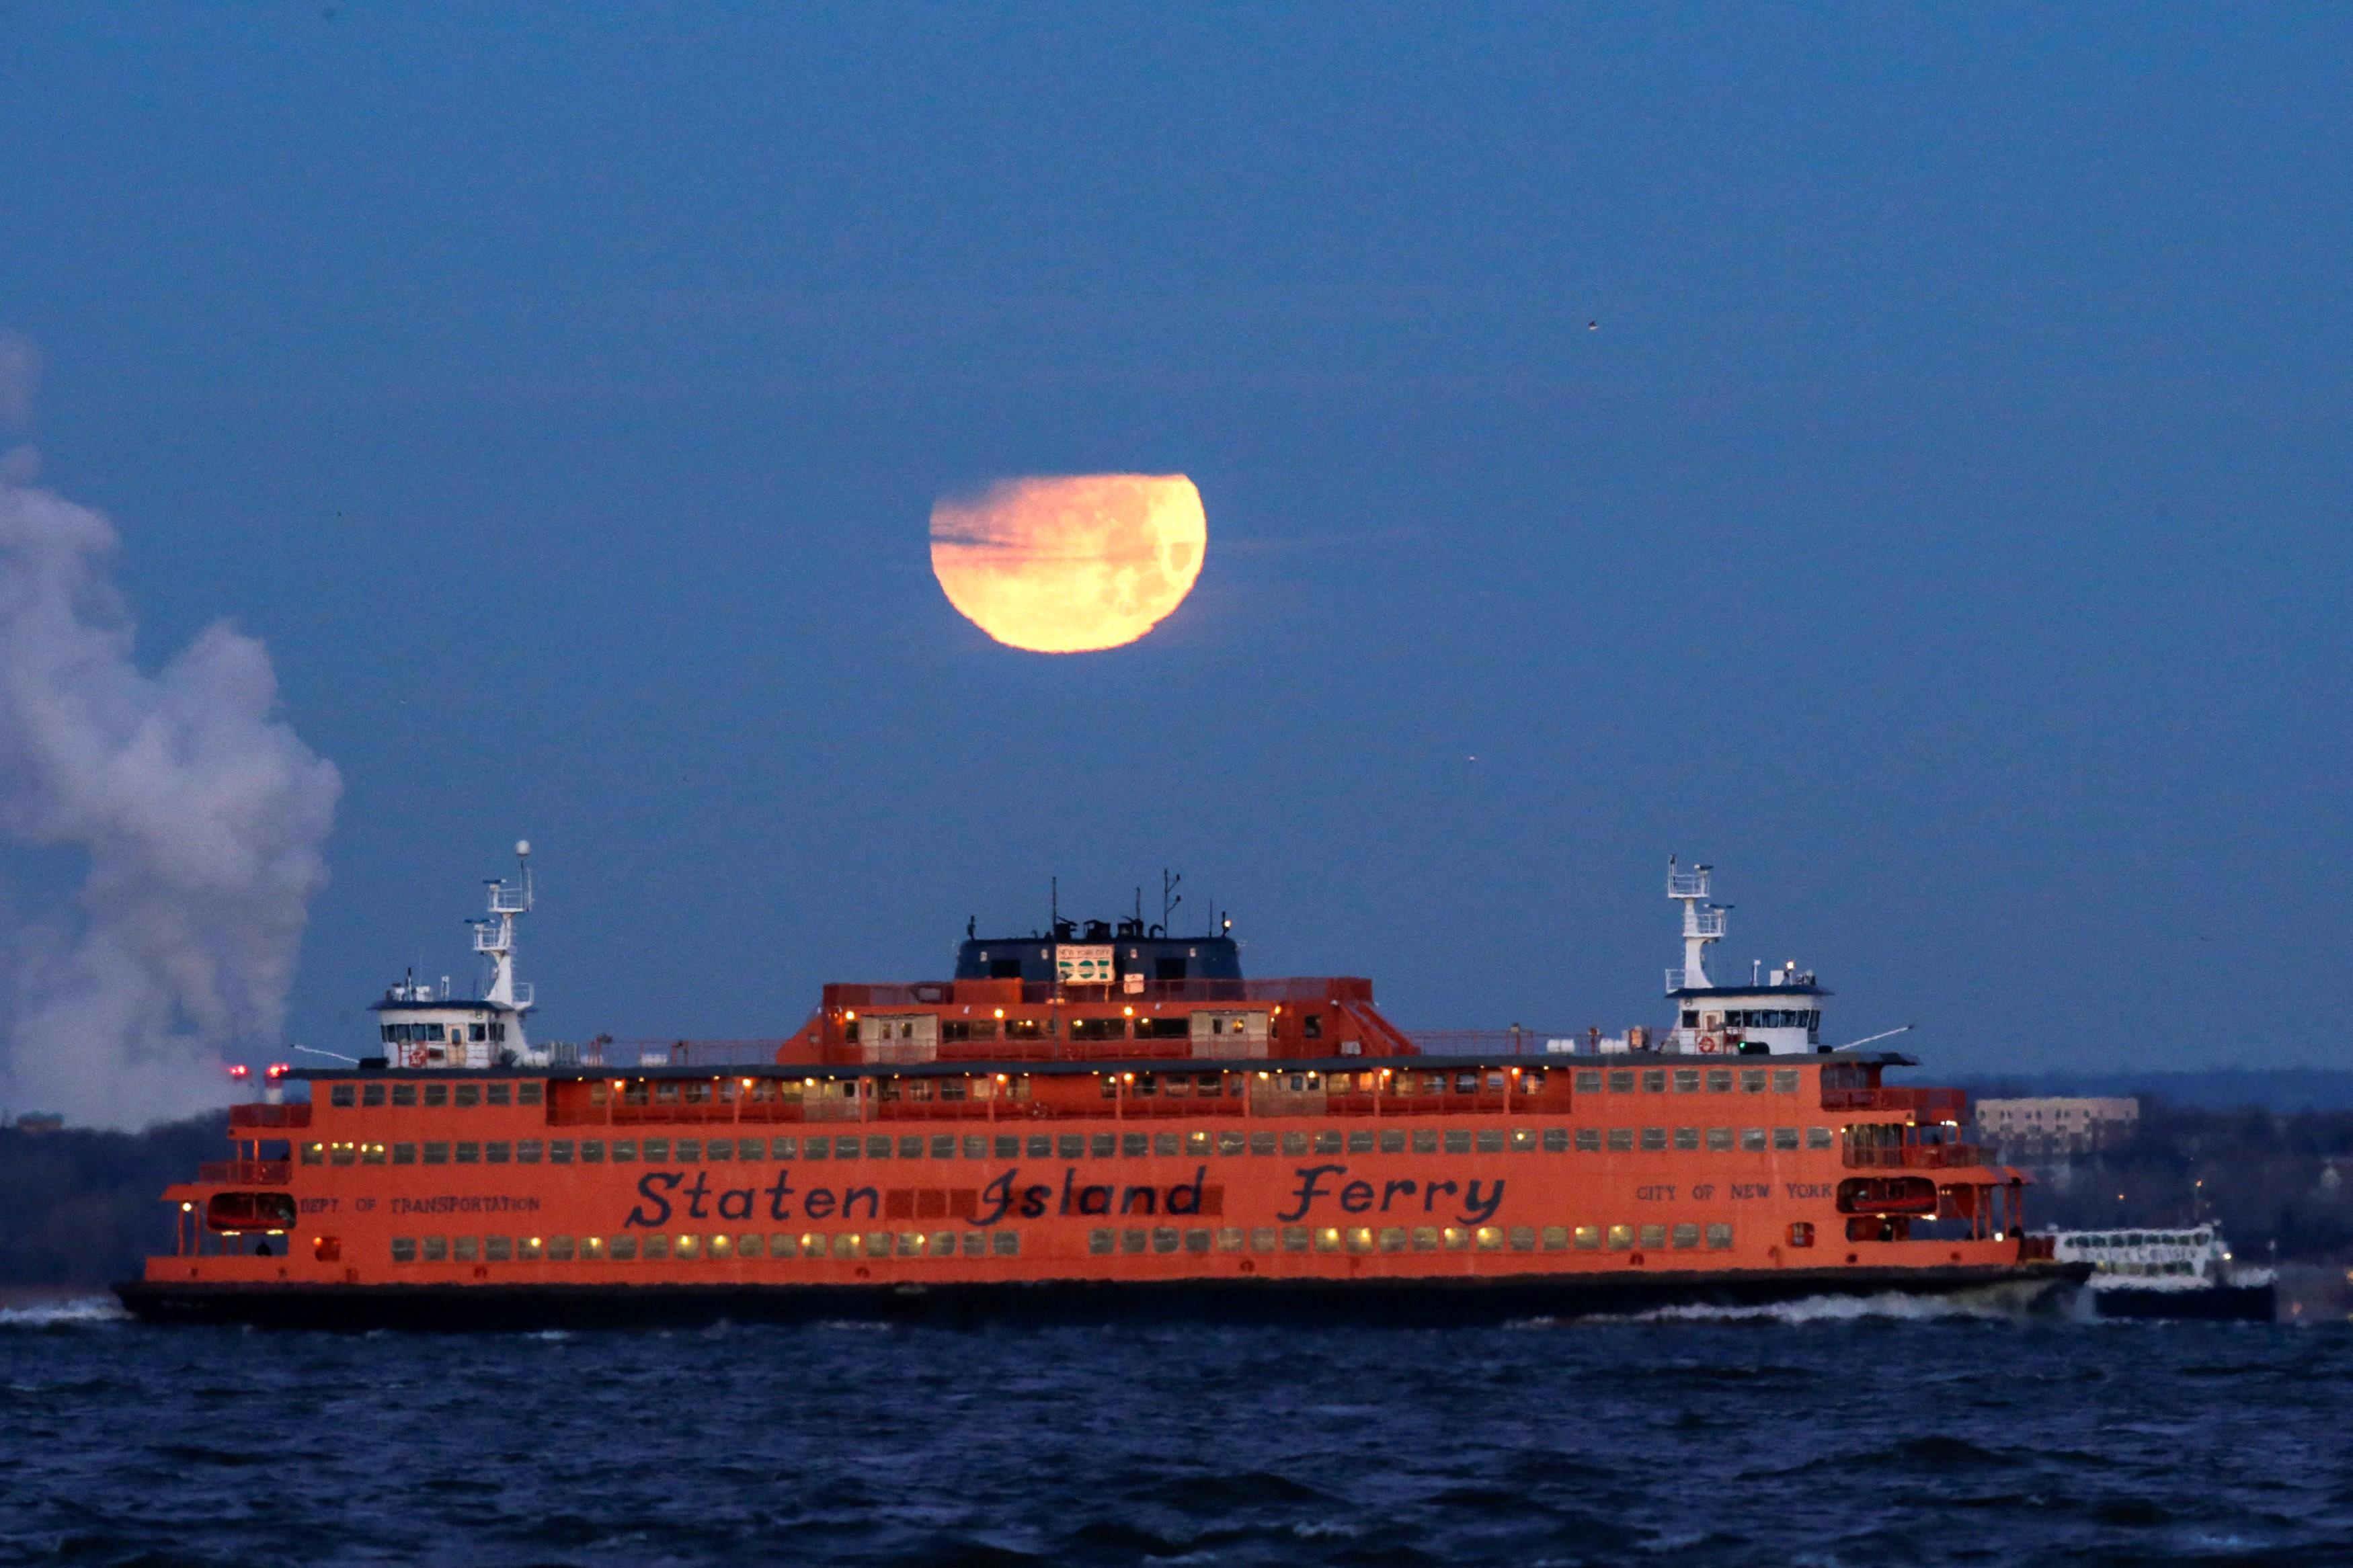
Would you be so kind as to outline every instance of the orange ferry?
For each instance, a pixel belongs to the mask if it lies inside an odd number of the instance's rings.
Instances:
[[[1378,1013],[1364,978],[1244,979],[1228,921],[1203,936],[1173,936],[1164,923],[1054,921],[1045,934],[963,942],[953,979],[916,984],[829,984],[807,1024],[783,1041],[533,1047],[524,1034],[533,993],[514,976],[514,921],[532,905],[527,859],[517,880],[494,882],[473,942],[491,976],[477,1000],[405,982],[376,1004],[381,1050],[345,1068],[284,1072],[264,1100],[231,1110],[232,1155],[164,1192],[178,1218],[174,1248],[116,1290],[132,1312],[158,1321],[452,1328],[794,1317],[1281,1312],[1444,1321],[1888,1291],[2044,1294],[2081,1277],[2022,1228],[2023,1178],[1961,1140],[1962,1092],[1883,1083],[1906,1056],[1819,1045],[1823,991],[1793,965],[1742,986],[1712,984],[1704,952],[1724,931],[1705,867],[1669,870],[1669,895],[1683,904],[1686,963],[1666,977],[1677,1020],[1664,1034],[1408,1033]]]

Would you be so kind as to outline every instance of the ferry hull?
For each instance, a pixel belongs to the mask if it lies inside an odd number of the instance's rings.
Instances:
[[[1197,1279],[1161,1281],[1060,1280],[871,1285],[340,1285],[128,1281],[113,1287],[128,1311],[149,1322],[335,1331],[481,1331],[695,1326],[728,1321],[892,1321],[952,1326],[999,1322],[1192,1321],[1431,1327],[1630,1314],[1679,1306],[1754,1308],[1808,1299],[1966,1296],[2021,1312],[2056,1306],[2089,1272],[2079,1266],[2032,1265],[1702,1272],[1627,1271],[1575,1278],[1544,1275],[1463,1279]]]

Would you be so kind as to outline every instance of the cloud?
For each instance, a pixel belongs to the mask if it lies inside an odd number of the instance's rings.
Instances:
[[[309,902],[327,879],[322,849],[341,788],[340,776],[278,717],[275,675],[262,643],[217,623],[150,675],[134,662],[134,625],[108,570],[117,538],[102,515],[30,485],[28,462],[0,465],[0,837],[15,846],[79,851],[88,867],[77,893],[58,907],[0,913],[0,1101],[16,1110],[58,1110],[77,1122],[129,1127],[190,1112],[227,1099],[223,1050],[277,1047]]]

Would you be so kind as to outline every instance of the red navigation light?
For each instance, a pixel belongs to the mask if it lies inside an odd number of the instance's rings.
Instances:
[[[266,1070],[267,1079],[274,1081],[282,1078],[291,1071],[290,1063],[274,1063],[269,1065]]]
[[[228,1074],[231,1079],[240,1080],[249,1077],[249,1069],[245,1064],[235,1064],[228,1068]]]

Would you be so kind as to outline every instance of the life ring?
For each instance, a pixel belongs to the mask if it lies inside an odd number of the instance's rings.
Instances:
[[[1702,1054],[1717,1054],[1719,1050],[1718,1039],[1715,1035],[1703,1033],[1699,1036],[1697,1049]]]

